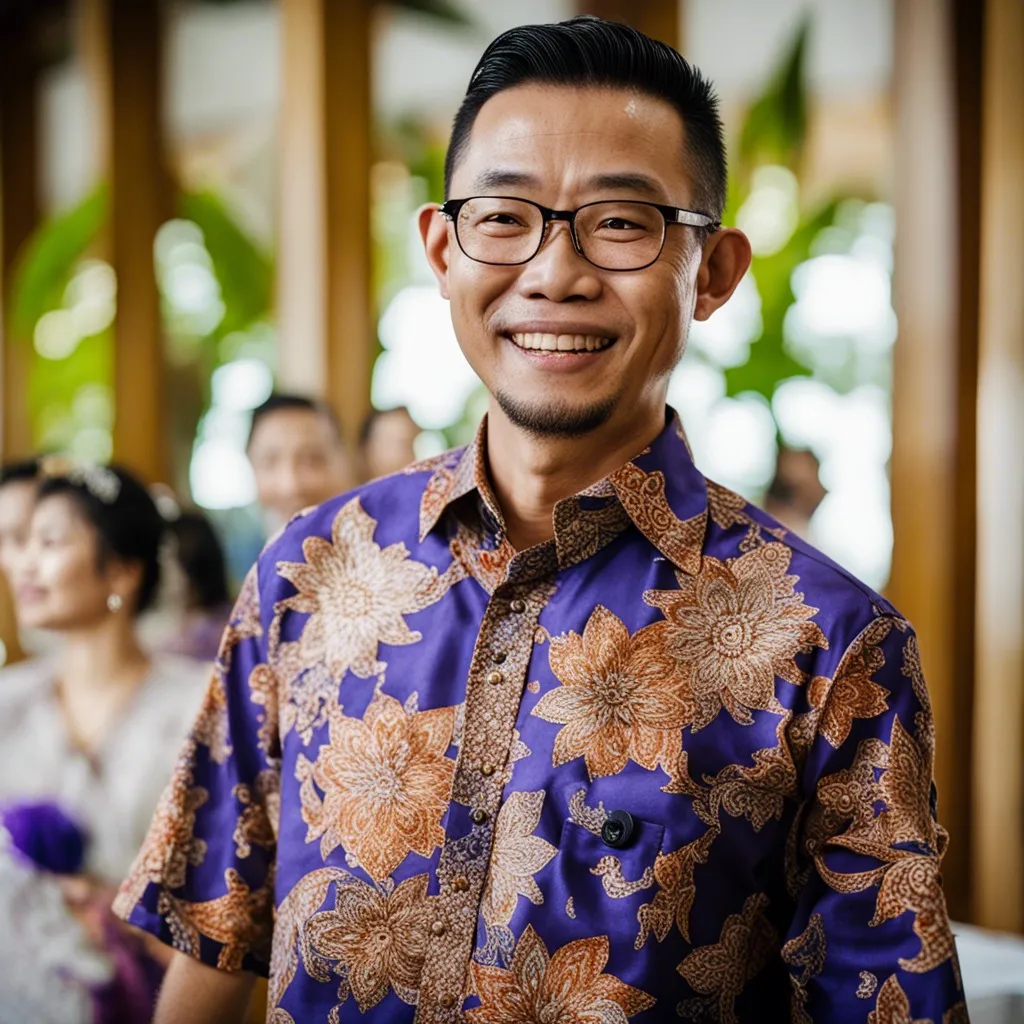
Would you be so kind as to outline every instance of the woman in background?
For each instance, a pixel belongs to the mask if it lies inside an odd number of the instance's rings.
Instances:
[[[26,627],[52,630],[63,641],[56,656],[0,670],[0,801],[50,799],[77,818],[90,835],[84,865],[87,875],[113,886],[124,877],[146,833],[154,808],[203,696],[208,669],[196,661],[168,656],[149,657],[138,644],[134,621],[153,599],[159,583],[159,551],[165,525],[147,491],[135,478],[121,469],[75,466],[46,459],[26,542],[11,574],[19,619]]]

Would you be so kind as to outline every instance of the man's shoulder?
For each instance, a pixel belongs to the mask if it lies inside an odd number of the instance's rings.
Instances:
[[[317,537],[327,540],[335,540],[344,535],[363,536],[369,531],[369,539],[381,546],[403,541],[409,549],[418,544],[421,508],[425,493],[434,479],[449,477],[464,449],[453,449],[436,456],[416,462],[396,473],[375,479],[298,513],[265,547],[261,561],[303,561],[303,544],[307,539]]]
[[[768,545],[774,545],[770,559],[781,553],[787,579],[804,603],[817,609],[815,620],[822,624],[823,630],[837,641],[848,643],[873,620],[881,616],[903,619],[899,611],[883,596],[823,552],[792,532],[773,517],[738,494],[707,479],[709,522],[704,554],[721,559],[741,557],[763,558],[757,552]]]

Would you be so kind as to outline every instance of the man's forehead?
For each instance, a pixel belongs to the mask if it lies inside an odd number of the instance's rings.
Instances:
[[[685,174],[681,158],[684,130],[681,116],[668,102],[646,94],[620,88],[555,86],[532,83],[500,91],[480,108],[453,178],[461,188],[473,185],[489,192],[498,184],[509,186],[535,184],[529,179],[548,179],[552,173],[569,173],[598,189],[662,192]]]

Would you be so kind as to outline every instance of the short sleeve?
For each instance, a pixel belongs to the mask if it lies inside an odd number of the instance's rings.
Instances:
[[[941,885],[940,864],[947,837],[937,822],[933,771],[934,727],[916,637],[906,621],[886,613],[874,619],[848,647],[833,677],[812,679],[809,691],[811,710],[803,734],[813,736],[804,767],[804,784],[808,799],[800,833],[794,891],[798,907],[782,953],[793,983],[795,1021],[861,1022],[932,1021],[936,1024],[966,1019],[956,952]]]
[[[280,800],[280,758],[276,686],[266,658],[265,630],[261,610],[258,567],[251,569],[228,623],[200,712],[181,751],[171,779],[163,793],[143,845],[114,903],[114,913],[185,953],[217,968],[267,974],[272,927],[275,856]]]

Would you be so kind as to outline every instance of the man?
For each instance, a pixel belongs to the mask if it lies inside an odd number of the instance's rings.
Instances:
[[[414,443],[421,432],[406,406],[402,406],[389,410],[373,410],[364,421],[360,436],[360,447],[364,479],[369,480],[398,472],[414,460]]]
[[[117,909],[177,947],[157,1014],[159,1024],[238,1019],[251,972],[270,971],[270,1021],[542,1022],[706,1020],[949,1021],[965,1018],[937,863],[945,841],[930,812],[932,723],[912,629],[883,599],[694,468],[664,394],[693,318],[707,318],[729,298],[751,257],[745,237],[719,225],[726,183],[721,131],[711,87],[672,50],[620,25],[582,19],[508,31],[486,50],[452,130],[445,205],[421,212],[420,229],[463,350],[493,396],[476,444],[335,500],[293,523],[249,575],[202,715]]]
[[[352,485],[350,464],[338,422],[332,410],[324,403],[299,395],[275,393],[253,411],[247,450],[257,484],[257,500],[266,518],[269,534],[275,532],[300,510],[322,502]]]
[[[355,477],[336,416],[331,408],[322,402],[295,394],[275,393],[253,411],[247,449],[256,484],[258,511],[251,508],[233,509],[213,516],[224,545],[232,580],[240,583],[269,538],[280,530],[296,513],[342,492],[355,483]]]

